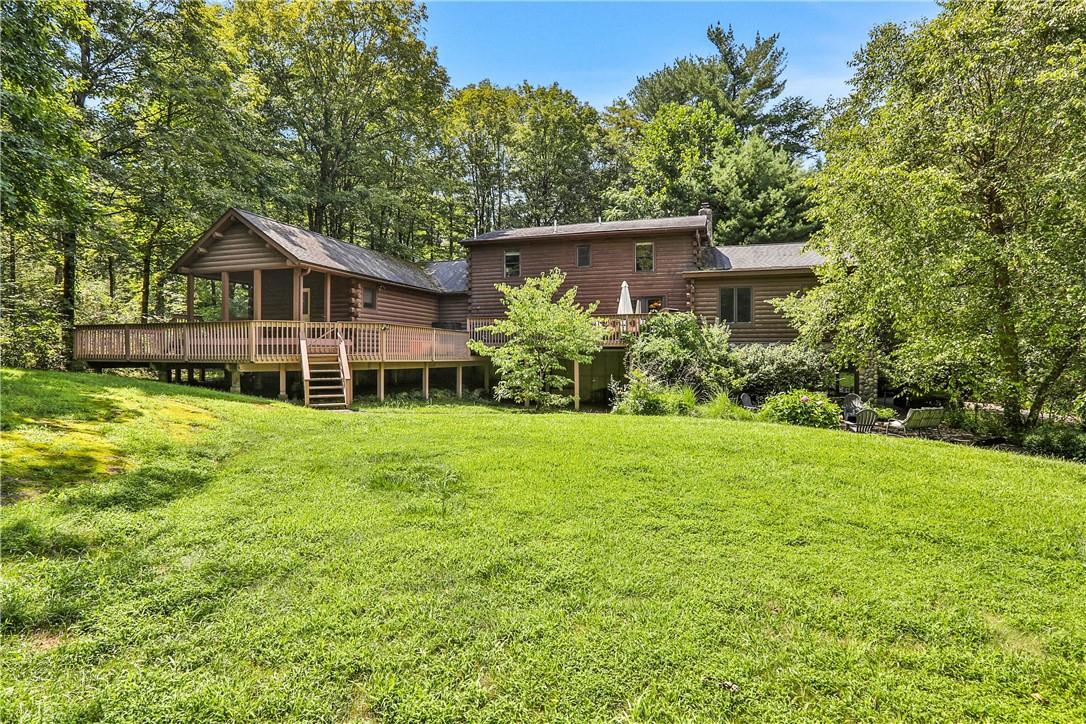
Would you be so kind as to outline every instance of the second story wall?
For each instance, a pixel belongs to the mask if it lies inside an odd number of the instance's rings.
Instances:
[[[695,239],[692,234],[629,236],[588,239],[528,240],[473,244],[469,249],[470,316],[490,317],[503,315],[501,296],[493,286],[503,282],[516,286],[522,283],[526,277],[537,276],[556,267],[567,274],[564,290],[572,286],[578,287],[577,301],[583,305],[599,300],[598,314],[616,314],[622,281],[628,281],[633,300],[650,298],[661,299],[665,308],[688,310],[688,285],[681,273],[695,268]],[[639,242],[653,243],[654,261],[652,271],[635,271],[635,245]],[[520,251],[520,276],[512,278],[505,277],[505,251]],[[587,266],[578,266],[578,248],[583,245],[589,246]]]

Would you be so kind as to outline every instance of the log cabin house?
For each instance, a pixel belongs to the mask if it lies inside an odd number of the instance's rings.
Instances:
[[[421,370],[423,395],[429,396],[431,369],[454,369],[456,392],[462,395],[465,368],[475,369],[489,388],[488,363],[470,352],[466,343],[472,337],[498,343],[481,329],[503,313],[495,283],[514,283],[557,267],[567,274],[566,287],[576,286],[579,303],[600,302],[597,313],[608,330],[603,352],[589,365],[573,365],[576,403],[604,391],[610,378],[623,376],[623,334],[634,333],[645,314],[679,309],[730,323],[733,342],[771,344],[791,341],[796,334],[769,301],[815,284],[814,268],[823,260],[797,243],[750,246],[713,246],[711,211],[705,206],[693,216],[564,225],[494,231],[463,241],[467,259],[421,263],[409,262],[240,209],[229,209],[177,261],[170,271],[186,276],[186,309],[179,322],[152,324],[78,326],[74,342],[74,357],[94,367],[153,366],[166,380],[209,367],[225,368],[234,391],[240,391],[242,373],[250,374],[258,385],[265,376],[278,377],[280,398],[288,394],[288,375],[300,376],[305,404],[317,407],[349,406],[361,372],[375,371],[377,396],[384,398],[387,372],[408,369]],[[217,321],[197,321],[194,306],[197,279],[218,284],[221,302]],[[621,282],[627,280],[638,314],[617,315]]]

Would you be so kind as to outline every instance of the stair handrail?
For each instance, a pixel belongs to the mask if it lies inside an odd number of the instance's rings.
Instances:
[[[336,333],[338,360],[342,379],[345,383],[350,381],[351,377],[351,371],[347,356],[345,340],[341,333],[337,329]]]
[[[311,380],[310,370],[308,356],[308,346],[306,338],[302,336],[299,340],[301,363],[303,375],[303,380],[307,382]]]

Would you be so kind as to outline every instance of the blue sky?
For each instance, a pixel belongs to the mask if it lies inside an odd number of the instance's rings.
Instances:
[[[617,2],[438,2],[427,3],[430,17],[426,38],[434,46],[455,87],[488,78],[501,85],[513,85],[525,80],[537,85],[555,82],[600,109],[629,90],[637,78],[687,54],[710,54],[712,47],[705,38],[705,27],[716,22],[733,25],[738,39],[749,42],[757,30],[764,35],[779,33],[788,58],[786,94],[799,94],[818,102],[847,93],[848,61],[866,39],[869,28],[881,22],[914,20],[938,14],[935,2],[743,2],[739,3]]]

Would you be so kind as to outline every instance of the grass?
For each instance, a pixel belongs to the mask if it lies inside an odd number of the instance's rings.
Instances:
[[[3,644],[0,660],[1,720],[321,720],[325,721],[556,720],[1082,720],[1086,715],[1086,466],[930,442],[725,420],[524,413],[489,406],[372,408],[358,413],[322,413],[284,404],[105,376],[4,371]]]

